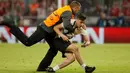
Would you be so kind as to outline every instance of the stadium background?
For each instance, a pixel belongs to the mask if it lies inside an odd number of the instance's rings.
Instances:
[[[80,2],[82,6],[81,12],[85,13],[87,16],[86,23],[88,35],[92,43],[91,45],[85,48],[80,47],[81,46],[80,45],[83,41],[82,36],[80,35],[75,36],[72,40],[79,43],[75,44],[80,48],[81,54],[83,58],[87,64],[96,66],[97,70],[93,73],[130,73],[130,52],[129,54],[130,48],[130,0],[75,0]],[[45,40],[43,40],[38,44],[35,45],[31,47],[26,47],[21,44],[18,43],[20,43],[13,35],[8,32],[8,28],[4,26],[0,26],[0,73],[37,73],[35,70],[42,59],[43,57],[46,53],[48,46],[45,42]],[[30,36],[35,30],[38,23],[39,23],[44,19],[52,12],[59,7],[63,6],[70,3],[70,2],[74,0],[0,0],[0,16],[12,14],[16,15],[15,16],[15,25],[20,27],[23,32],[27,35]],[[62,70],[60,70],[56,73],[70,73],[74,72],[79,73],[83,73],[83,71],[78,64],[79,63],[75,63],[71,65]],[[52,65],[53,66],[59,63],[63,60],[60,53],[58,53],[58,56],[56,56]],[[18,23],[17,20],[21,20]]]
[[[88,26],[88,35],[91,41],[98,44],[102,44],[105,42],[128,43],[130,42],[130,28],[129,30],[130,24],[130,0],[76,0],[79,1],[81,3],[82,7],[81,12],[85,13],[87,15],[86,24],[87,28]],[[63,6],[70,3],[70,2],[74,0],[0,0],[0,16],[12,14],[16,15],[15,16],[15,25],[21,27],[21,28],[25,33],[26,35],[30,36],[33,31],[34,31],[36,26],[52,12],[59,7]],[[0,37],[1,41],[0,42],[16,43],[17,42],[15,37],[11,35],[8,31],[8,28],[4,27],[0,27]],[[79,35],[75,37],[74,41],[78,42],[82,42],[82,36],[79,36]],[[21,20],[19,21],[16,20]],[[92,32],[94,33],[91,33]]]

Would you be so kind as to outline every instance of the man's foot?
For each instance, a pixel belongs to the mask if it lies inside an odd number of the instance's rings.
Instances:
[[[39,68],[38,67],[37,72],[46,72],[49,67],[45,68]]]
[[[55,72],[52,67],[48,67],[46,70],[47,70],[47,72],[51,73],[55,73]]]
[[[13,16],[9,15],[11,16],[6,16],[0,17],[0,25],[5,25],[9,27],[13,25],[14,25],[14,21]]]
[[[37,72],[46,72],[48,70],[44,69],[37,69]]]
[[[91,73],[97,68],[93,67],[86,66],[85,68],[85,72],[87,73]]]

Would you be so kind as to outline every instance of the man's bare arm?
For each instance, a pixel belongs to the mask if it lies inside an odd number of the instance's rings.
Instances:
[[[54,30],[58,35],[59,36],[65,41],[68,41],[69,40],[67,36],[66,36],[61,32],[61,28],[62,30],[63,28],[62,24],[57,24],[59,25],[54,26],[53,30],[54,28]]]
[[[81,46],[81,47],[85,47],[89,45],[90,45],[90,41],[88,37],[87,31],[83,29],[82,28],[82,33],[81,33],[83,36],[84,40],[84,44],[82,45]]]

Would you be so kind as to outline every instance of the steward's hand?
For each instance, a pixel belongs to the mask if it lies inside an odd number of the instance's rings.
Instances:
[[[68,37],[64,35],[60,35],[61,38],[65,41],[69,41],[69,38]]]

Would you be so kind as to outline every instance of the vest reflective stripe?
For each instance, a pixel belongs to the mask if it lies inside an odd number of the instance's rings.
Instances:
[[[72,11],[69,5],[65,6],[61,8],[58,9],[51,14],[43,21],[47,27],[50,27],[56,24],[60,19],[62,13],[66,11],[71,11],[72,13]],[[74,17],[74,15],[72,15],[72,20]]]

